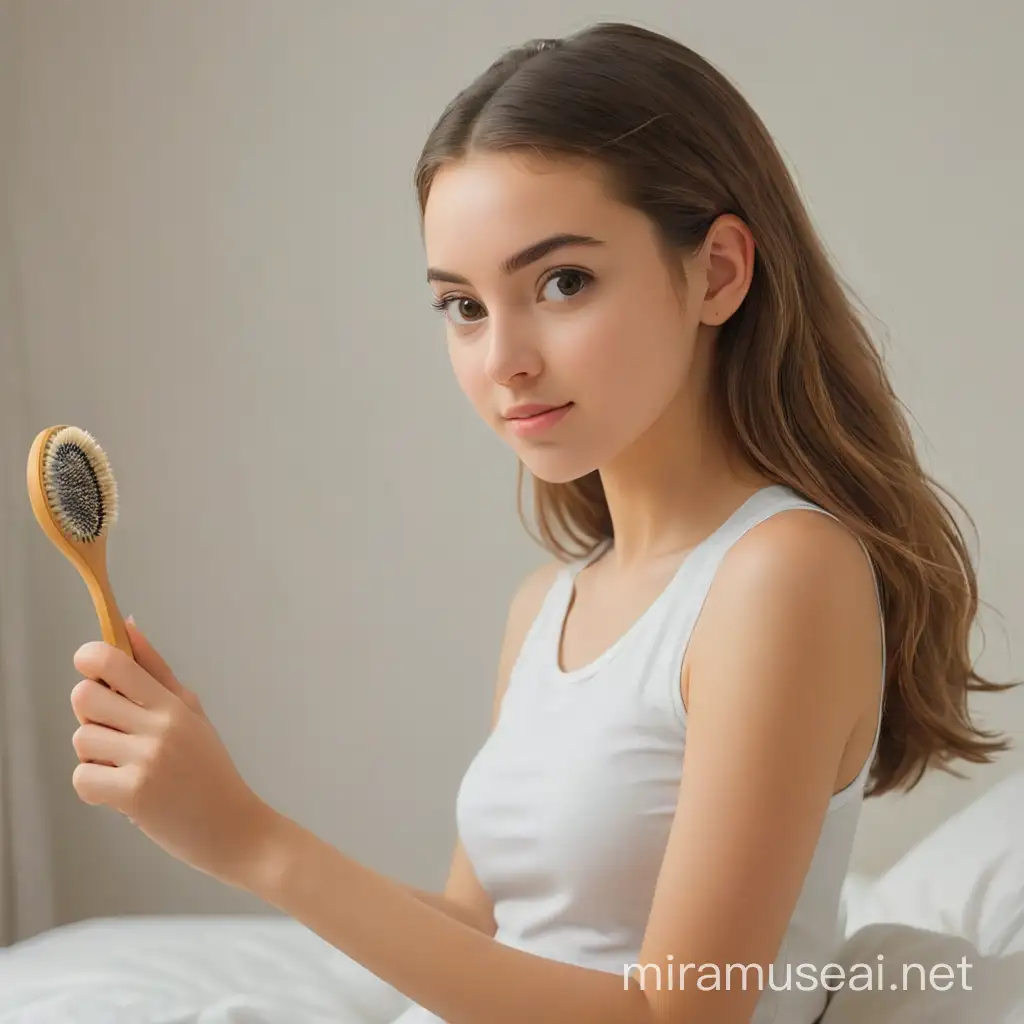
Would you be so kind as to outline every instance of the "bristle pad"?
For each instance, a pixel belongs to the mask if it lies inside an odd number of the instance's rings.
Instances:
[[[47,499],[56,519],[65,535],[77,541],[96,541],[107,531],[116,519],[116,487],[105,453],[88,432],[69,426],[55,433],[48,444],[44,458],[44,480]]]

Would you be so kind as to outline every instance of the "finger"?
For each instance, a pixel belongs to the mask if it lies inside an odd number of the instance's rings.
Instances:
[[[195,710],[198,700],[193,692],[181,684],[166,662],[139,628],[130,615],[125,624],[134,652],[136,662],[143,667],[160,683]]]
[[[132,814],[133,790],[131,784],[132,768],[108,766],[91,763],[81,763],[75,768],[72,778],[73,787],[82,801],[91,805],[106,805],[128,816]]]
[[[121,732],[93,723],[87,723],[77,729],[72,738],[72,744],[80,760],[113,766],[118,766],[138,762],[140,741],[139,737]]]
[[[146,711],[121,694],[90,678],[80,680],[71,691],[70,700],[80,724],[94,723],[126,733],[141,733],[146,731],[149,716]]]
[[[167,690],[143,667],[134,659],[116,647],[100,641],[92,641],[80,646],[74,657],[74,665],[83,676],[107,683],[110,687],[142,707],[155,708],[166,704]]]

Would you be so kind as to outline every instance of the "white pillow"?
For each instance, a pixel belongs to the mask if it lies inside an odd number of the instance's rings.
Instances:
[[[1024,951],[1024,770],[1003,779],[924,838],[878,879],[849,878],[844,892],[845,934],[849,936],[866,925],[877,922],[897,923],[965,939],[985,955],[1002,955]]]
[[[930,833],[877,880],[853,873],[845,882],[843,906],[845,943],[836,959],[843,971],[829,973],[836,986],[820,1024],[964,1024],[975,1021],[987,1024],[1021,1024],[1024,1020],[1024,771],[1004,779]]]
[[[900,924],[882,922],[861,927],[847,940],[837,961],[844,971],[829,973],[834,990],[819,1024],[1018,1024],[1024,1021],[1024,951],[1001,956],[984,956],[965,938]]]

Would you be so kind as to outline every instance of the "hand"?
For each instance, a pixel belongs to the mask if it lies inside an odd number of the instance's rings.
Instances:
[[[84,677],[73,689],[70,702],[80,723],[72,742],[80,760],[71,780],[78,795],[88,805],[107,805],[128,817],[142,832],[174,857],[229,884],[240,885],[272,833],[277,815],[244,783],[195,694],[183,686],[130,618],[126,624],[136,661],[108,643],[88,642],[75,653],[74,666]]]

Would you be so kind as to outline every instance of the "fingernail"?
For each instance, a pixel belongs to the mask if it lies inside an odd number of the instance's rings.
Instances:
[[[126,620],[127,622],[133,624],[131,625],[136,625],[136,623],[133,615],[129,614]]]

